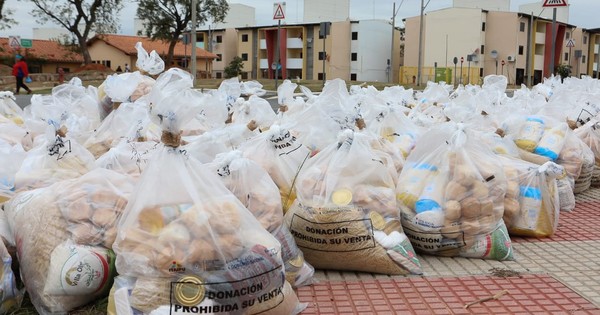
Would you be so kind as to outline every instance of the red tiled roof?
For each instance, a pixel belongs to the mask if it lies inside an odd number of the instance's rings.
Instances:
[[[37,58],[52,62],[64,62],[83,63],[83,58],[81,54],[72,51],[58,42],[51,40],[38,40],[34,39],[32,42],[32,48],[22,48],[18,51],[28,59]],[[0,38],[0,57],[13,57],[16,53],[8,44],[8,38]]]
[[[88,41],[88,45],[97,40],[101,40],[129,55],[138,55],[134,45],[138,42],[141,42],[145,50],[148,52],[155,50],[159,55],[164,56],[168,54],[169,43],[164,41],[156,40],[152,40],[148,37],[105,34],[97,35]],[[216,59],[218,56],[198,47],[196,51],[197,55],[197,58]],[[184,57],[186,54],[186,49],[184,43],[178,42],[174,49],[174,56],[179,57]],[[191,51],[191,47],[187,47],[187,54],[189,55]]]

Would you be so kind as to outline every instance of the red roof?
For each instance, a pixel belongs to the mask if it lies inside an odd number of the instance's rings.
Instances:
[[[88,41],[88,45],[97,40],[101,40],[114,47],[122,51],[128,55],[137,55],[137,51],[134,46],[137,42],[141,42],[144,49],[148,52],[155,50],[159,55],[164,56],[168,54],[169,43],[161,40],[153,40],[147,37],[106,34],[100,34],[102,35],[97,35]],[[186,57],[186,49],[184,43],[178,42],[174,49],[174,56],[179,57]],[[197,58],[216,59],[218,56],[203,49],[196,48]],[[192,47],[188,47],[187,55],[189,55]]]
[[[58,42],[53,40],[32,40],[32,48],[21,48],[17,51],[15,51],[8,45],[8,38],[0,38],[0,57],[14,57],[17,52],[23,55],[28,59],[35,58],[43,59],[48,61],[55,62],[83,63],[83,59],[82,54],[69,50],[69,48],[62,45]]]

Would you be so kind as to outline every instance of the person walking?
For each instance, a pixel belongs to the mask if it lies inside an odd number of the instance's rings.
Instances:
[[[28,86],[24,84],[24,80],[29,76],[28,68],[26,63],[23,57],[18,53],[15,57],[15,63],[12,71],[12,75],[16,77],[16,94],[18,95],[21,87],[27,91],[27,94],[31,94],[32,92]]]

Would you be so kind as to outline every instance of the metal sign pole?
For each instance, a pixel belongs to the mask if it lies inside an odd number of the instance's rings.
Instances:
[[[555,60],[556,34],[556,21],[557,9],[553,7],[552,33],[551,31],[552,36],[551,45],[551,52],[549,68],[550,75],[554,74]]]
[[[279,63],[280,55],[280,33],[281,19],[279,19],[278,22],[277,34],[276,45],[275,57],[275,61],[274,63],[276,64],[275,69],[275,90],[277,90],[278,84],[279,69],[280,61]]]

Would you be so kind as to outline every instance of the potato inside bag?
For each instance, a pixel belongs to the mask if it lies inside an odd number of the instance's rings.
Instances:
[[[461,124],[446,123],[425,133],[408,159],[398,181],[397,196],[401,211],[402,225],[406,234],[417,251],[429,254],[445,256],[458,256],[501,260],[512,259],[513,255],[511,243],[502,217],[504,209],[504,196],[507,185],[502,168],[495,163],[496,157],[489,148],[477,144]]]
[[[285,221],[307,261],[317,268],[327,269],[348,270],[394,274],[422,274],[419,262],[409,241],[404,233],[399,220],[397,206],[394,193],[395,186],[390,169],[390,158],[382,159],[384,153],[373,150],[370,144],[375,136],[368,133],[346,130],[339,135],[339,141],[328,146],[309,160],[299,174],[296,187],[297,199],[285,216]]]
[[[163,310],[174,312],[184,307],[208,307],[212,313],[224,312],[234,314],[269,312],[283,304],[287,307],[281,314],[297,314],[301,308],[294,293],[288,293],[280,244],[254,217],[209,168],[191,156],[181,146],[181,126],[192,117],[197,109],[192,99],[198,95],[191,88],[191,75],[176,69],[170,69],[158,78],[156,85],[164,87],[151,96],[153,103],[151,117],[162,129],[163,134],[161,142],[142,173],[136,191],[132,197],[123,217],[114,247],[117,270],[120,276],[134,279],[134,286],[122,297],[130,307],[130,311],[138,311],[147,314]]]

